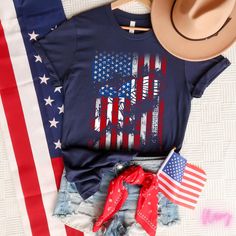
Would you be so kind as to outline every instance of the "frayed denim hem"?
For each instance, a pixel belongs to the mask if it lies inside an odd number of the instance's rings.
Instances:
[[[96,233],[92,233],[93,225],[99,215],[102,213],[107,193],[107,188],[110,181],[114,176],[111,173],[104,176],[100,189],[97,193],[85,200],[80,196],[74,183],[68,182],[64,173],[61,182],[61,186],[58,194],[57,201],[53,214],[53,216],[61,220],[65,224],[83,232],[89,233],[93,236],[131,236],[135,235],[140,236],[146,236],[147,234],[135,220],[135,214],[139,188],[138,186],[127,186],[129,192],[129,196],[126,202],[121,209],[105,226],[103,229]],[[178,210],[178,206],[169,201],[162,193],[158,193],[158,220],[157,236],[159,229],[163,226],[171,226],[177,224],[180,220]]]

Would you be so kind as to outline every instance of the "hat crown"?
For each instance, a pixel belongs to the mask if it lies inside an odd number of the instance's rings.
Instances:
[[[197,39],[206,38],[216,33],[223,27],[230,15],[234,8],[236,0],[176,0],[174,7],[173,5],[172,19],[175,26],[178,31],[183,35],[189,38],[193,39]]]

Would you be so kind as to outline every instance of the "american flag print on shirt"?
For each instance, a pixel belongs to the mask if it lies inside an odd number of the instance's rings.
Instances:
[[[95,134],[95,138],[92,145],[97,148],[116,149],[130,149],[138,150],[147,144],[158,142],[158,125],[160,97],[160,84],[159,75],[162,69],[162,62],[160,56],[147,54],[143,55],[139,55],[135,53],[96,52],[93,67],[93,81],[95,89],[97,93],[94,116],[93,129]]]
[[[205,184],[207,179],[205,171],[198,167],[187,162],[185,158],[178,154],[173,151],[170,153],[160,169],[159,168],[158,174],[159,190],[171,201],[179,205],[192,209],[196,207],[197,202]]]

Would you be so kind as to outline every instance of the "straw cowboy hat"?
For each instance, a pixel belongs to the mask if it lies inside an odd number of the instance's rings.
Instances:
[[[151,18],[154,32],[162,46],[172,54],[180,58],[192,61],[200,61],[209,59],[219,55],[236,41],[236,0],[153,0],[151,12]]]

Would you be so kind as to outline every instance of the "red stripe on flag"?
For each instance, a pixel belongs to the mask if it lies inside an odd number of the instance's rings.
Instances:
[[[201,176],[195,173],[185,169],[185,173],[186,173],[195,177],[204,181],[206,181],[206,178],[204,178]]]
[[[180,193],[176,193],[174,190],[169,187],[163,182],[160,180],[159,183],[161,185],[166,189],[173,195],[184,200],[195,204],[196,202],[197,204],[197,201],[182,195]],[[176,189],[175,187],[176,190],[180,188],[178,188]]]
[[[175,189],[179,189],[181,192],[185,193],[194,197],[199,197],[199,195],[197,194],[184,189],[174,183],[167,178],[166,177],[166,176],[161,173],[160,176],[161,177],[168,183],[174,187]]]
[[[165,76],[166,74],[166,66],[167,62],[166,58],[162,58],[161,67],[162,74]]]
[[[66,230],[67,236],[82,236],[85,235],[81,232],[75,229],[68,226],[65,226]]]
[[[127,132],[123,132],[122,148],[123,149],[127,149],[128,147],[129,134]],[[131,106],[131,102],[130,100],[126,98],[125,100],[124,107],[124,114],[128,114],[130,112]],[[129,125],[130,124],[129,117],[130,116],[125,115],[124,120],[124,124],[123,126],[125,127]]]
[[[196,180],[191,178],[184,175],[182,179],[185,180],[189,181],[203,187],[204,185],[204,184]]]
[[[138,77],[136,81],[136,104],[140,104],[138,103],[142,100],[143,86],[143,69],[142,71],[144,64],[144,56],[140,56],[138,59],[138,68],[137,77]],[[139,149],[140,145],[140,136],[141,122],[141,118],[137,120],[135,116],[135,126],[134,143],[134,149]]]
[[[200,168],[198,168],[198,167],[193,165],[189,163],[185,164],[190,168],[205,175],[206,175],[205,171]]]
[[[18,170],[26,207],[32,232],[32,235],[37,236],[41,235],[46,236],[50,235],[48,224],[44,207],[40,187],[39,182],[29,139],[19,94],[17,87],[6,40],[5,37],[1,22],[0,23],[0,69],[1,73],[0,86],[2,101],[10,135],[18,168]]]
[[[56,157],[51,159],[52,163],[53,171],[54,171],[54,175],[57,187],[57,189],[59,189],[62,175],[64,167],[64,165],[63,158],[61,157]]]
[[[162,150],[162,145],[163,139],[162,141],[163,133],[163,123],[164,107],[164,102],[165,101],[161,100],[159,106],[159,112],[158,117],[159,115],[158,124],[158,141],[160,146],[160,150]]]
[[[153,99],[154,81],[155,74],[154,76],[155,64],[155,56],[151,55],[150,58],[150,64],[149,68],[150,72],[149,76],[148,91],[148,99],[150,99],[150,103]],[[150,136],[151,138],[152,128],[152,117],[153,111],[149,111],[148,113],[147,111],[147,124],[146,135],[146,139],[147,141]]]
[[[119,98],[115,97],[117,98],[113,98],[112,115],[112,121],[111,138],[111,147],[112,149],[116,149],[117,147],[117,134],[118,118],[119,101]]]
[[[107,98],[103,97],[101,99],[101,104],[100,121],[100,136],[101,134],[99,146],[101,148],[105,148],[106,140],[106,132],[107,110],[107,106],[108,102]]]
[[[184,182],[180,183],[182,184],[182,186],[193,189],[194,190],[199,192],[203,191],[201,189],[191,185]]]
[[[172,198],[171,196],[161,189],[158,190],[170,200],[174,203],[181,206],[192,209],[194,209],[196,208],[192,206],[176,200],[177,199]]]
[[[159,115],[158,124],[158,139],[160,147],[160,151],[162,151],[163,146],[162,148],[163,140],[162,141],[163,134],[163,125],[164,119],[163,121],[164,109],[164,102],[162,98],[161,98],[159,106],[159,113],[158,117]],[[162,58],[161,65],[161,70],[164,77],[166,74],[166,65],[167,63],[166,58]],[[161,83],[160,86],[159,90],[162,91],[162,88],[160,87],[163,87]]]

